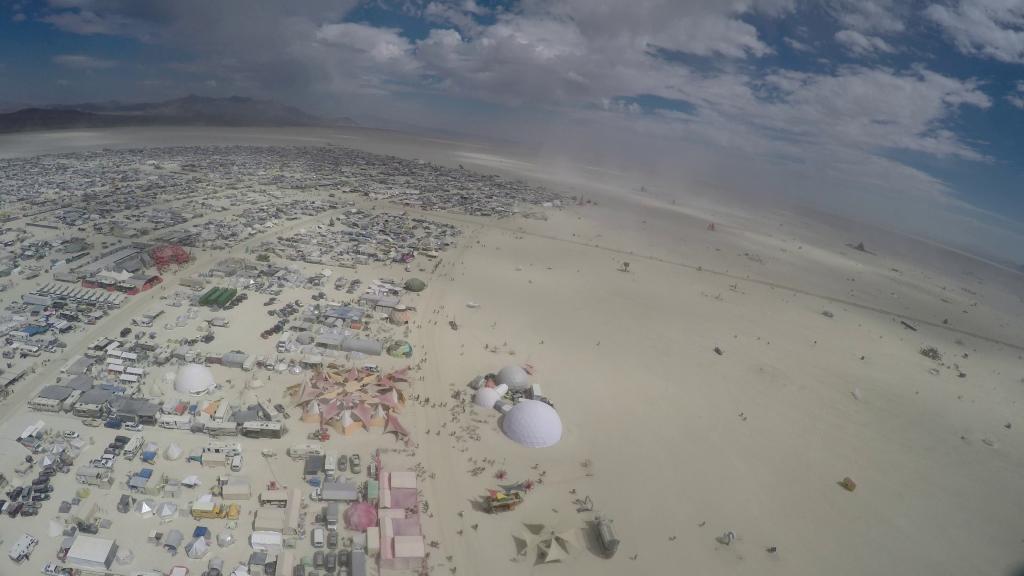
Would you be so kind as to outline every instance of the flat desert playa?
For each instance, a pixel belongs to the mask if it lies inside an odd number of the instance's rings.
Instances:
[[[753,210],[681,190],[675,200],[633,194],[641,180],[580,167],[567,173],[520,153],[367,130],[130,129],[0,136],[0,157],[93,149],[194,144],[341,145],[527,179],[583,201],[544,211],[546,218],[487,218],[408,210],[415,215],[457,225],[465,233],[426,279],[409,339],[423,365],[414,392],[446,407],[411,406],[405,424],[419,448],[397,461],[431,471],[421,486],[431,513],[423,519],[426,539],[438,542],[429,560],[434,574],[637,574],[922,575],[1013,574],[1024,567],[1024,503],[1019,490],[1024,471],[1021,408],[1024,403],[1024,284],[1020,275],[920,241],[793,209]],[[559,443],[549,448],[527,448],[511,442],[499,429],[499,412],[454,402],[474,377],[526,362],[558,411],[565,430]],[[576,536],[565,560],[543,564],[518,554],[516,535],[535,523]],[[533,481],[524,505],[496,516],[478,510],[479,497],[502,483]],[[613,558],[598,556],[591,525],[596,513],[612,518],[621,546]],[[11,440],[38,416],[7,401],[3,431],[7,453],[17,453]],[[48,520],[44,514],[21,525],[2,519],[0,534],[10,544],[30,523],[41,536]],[[139,567],[147,555],[166,565],[164,553],[133,545]],[[269,468],[246,471],[258,486],[274,476]],[[144,530],[143,520],[118,516],[116,526]],[[151,435],[162,444],[176,435],[159,429]],[[920,354],[928,346],[941,352],[941,362]],[[357,440],[365,454],[377,438]],[[236,544],[229,554],[241,557],[247,546]],[[184,436],[186,449],[205,440]],[[296,432],[279,447],[303,441]],[[856,482],[852,492],[840,485],[846,477]]]

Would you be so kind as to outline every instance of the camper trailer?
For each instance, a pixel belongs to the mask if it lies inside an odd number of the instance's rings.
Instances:
[[[202,448],[204,455],[209,453],[222,454],[226,457],[230,457],[241,454],[241,445],[236,442],[216,442],[212,441]]]
[[[324,449],[321,445],[313,444],[302,444],[298,445],[294,445],[288,449],[288,455],[292,458],[298,460],[302,460],[311,455],[324,455]]]
[[[210,437],[231,436],[238,436],[238,425],[234,422],[209,422],[204,425],[204,430]]]
[[[282,437],[285,431],[284,425],[280,422],[256,421],[250,421],[242,424],[241,429],[241,435],[252,438],[271,438],[278,439]]]
[[[83,484],[108,488],[112,487],[113,481],[111,474],[111,469],[93,466],[81,466],[76,471],[76,480]]]
[[[145,441],[143,435],[136,435],[125,445],[122,454],[127,460],[133,460],[140,452]]]
[[[23,535],[14,543],[9,551],[9,558],[14,562],[19,563],[29,558],[38,543],[38,539],[27,533],[23,533]]]
[[[191,428],[192,418],[188,413],[179,415],[177,414],[159,414],[157,418],[158,426],[164,428],[171,429],[188,430]]]

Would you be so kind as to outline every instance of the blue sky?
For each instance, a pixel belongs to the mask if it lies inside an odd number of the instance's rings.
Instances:
[[[350,115],[371,125],[380,119],[514,140],[584,161],[647,172],[663,181],[787,195],[828,210],[934,238],[970,250],[1024,263],[1024,34],[1024,0],[525,0],[499,3],[469,0],[416,0],[361,2],[354,0],[177,0],[53,0],[6,2],[0,11],[0,104],[162,99],[193,93],[274,98],[329,115]]]

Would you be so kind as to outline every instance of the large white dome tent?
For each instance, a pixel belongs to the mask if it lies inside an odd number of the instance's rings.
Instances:
[[[522,400],[514,406],[504,415],[501,427],[506,436],[519,444],[529,447],[539,448],[552,446],[561,440],[562,432],[562,424],[560,418],[554,408],[543,402],[535,400]]]
[[[196,395],[201,395],[214,388],[215,381],[211,371],[207,367],[197,364],[188,364],[179,368],[175,380],[174,387],[176,391],[183,394]]]

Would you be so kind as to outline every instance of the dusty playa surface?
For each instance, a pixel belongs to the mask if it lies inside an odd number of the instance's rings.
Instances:
[[[585,193],[586,202],[545,211],[547,219],[485,219],[432,212],[423,216],[458,225],[465,234],[425,278],[430,286],[416,301],[419,313],[408,336],[423,366],[415,385],[420,398],[405,421],[418,447],[395,460],[428,470],[421,489],[431,511],[423,521],[435,574],[815,574],[1010,574],[1021,567],[1024,502],[1018,495],[1024,467],[1020,406],[1024,403],[1024,309],[1021,276],[941,248],[818,215],[748,209],[681,194],[674,203],[620,192],[639,186],[627,176],[608,178],[583,168],[569,181],[534,159],[511,158],[497,150],[365,131],[172,130],[3,136],[0,154],[15,155],[96,147],[159,144],[328,142],[528,178],[569,196]],[[560,413],[565,432],[557,446],[540,449],[523,448],[502,436],[498,412],[471,406],[467,381],[511,363],[535,366],[534,378]],[[562,562],[535,565],[533,556],[518,556],[516,539],[528,523],[576,534],[576,543]],[[503,515],[486,515],[475,503],[488,488],[529,479],[534,485],[522,507]],[[613,518],[622,545],[611,560],[598,556],[590,525],[597,513]],[[4,406],[3,444],[14,454],[13,439],[36,415],[7,401]],[[297,484],[300,465],[284,461],[245,470],[255,487],[279,475]],[[48,517],[0,522],[5,547],[27,529],[43,537]],[[137,566],[167,566],[166,554],[141,542],[132,546]],[[188,450],[206,438],[159,430],[146,433],[162,444],[172,436]],[[116,517],[117,531],[146,532],[153,527],[132,514]],[[367,453],[381,441],[367,436],[336,450]],[[242,560],[250,550],[241,542],[221,555]],[[299,425],[279,449],[305,440]],[[941,352],[941,361],[920,354],[928,346]],[[56,548],[53,542],[40,544],[41,559]],[[838,485],[847,476],[857,483],[853,492]],[[93,431],[102,446],[114,432]],[[593,511],[578,512],[582,500],[593,504]],[[232,331],[242,338],[249,329],[237,324]],[[270,381],[282,391],[291,380]],[[853,248],[861,240],[870,253]]]

